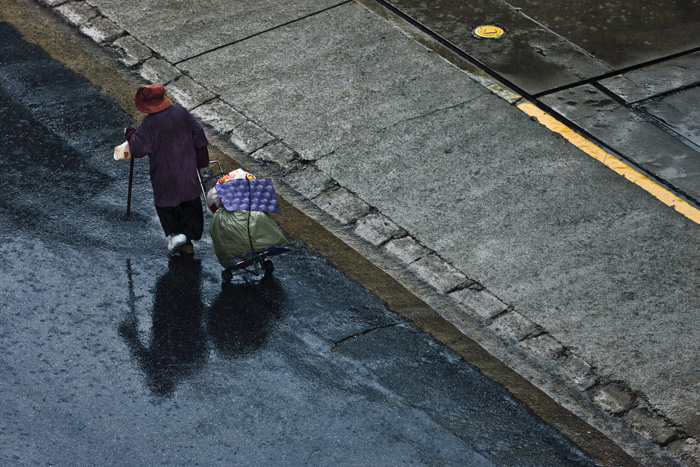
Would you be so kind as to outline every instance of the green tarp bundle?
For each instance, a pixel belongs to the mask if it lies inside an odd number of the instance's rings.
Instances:
[[[277,224],[268,214],[258,211],[228,211],[224,209],[217,209],[210,223],[210,233],[217,258],[222,266],[226,268],[232,264],[235,256],[252,251],[256,251],[286,243],[286,238]]]

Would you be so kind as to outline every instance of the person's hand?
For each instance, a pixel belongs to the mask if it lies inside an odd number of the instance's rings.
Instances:
[[[136,129],[130,126],[125,129],[125,139],[128,141],[132,135],[136,132]]]

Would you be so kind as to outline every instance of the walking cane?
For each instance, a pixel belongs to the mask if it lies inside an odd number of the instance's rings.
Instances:
[[[128,187],[127,207],[126,216],[129,217],[130,215],[131,198],[132,190],[133,173],[134,169],[134,159],[132,155],[130,162],[130,169]]]

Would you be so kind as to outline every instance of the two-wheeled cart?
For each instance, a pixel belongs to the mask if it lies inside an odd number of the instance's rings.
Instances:
[[[230,282],[235,275],[248,274],[267,277],[274,271],[274,265],[269,257],[291,251],[288,247],[282,246],[286,239],[276,223],[268,214],[280,212],[272,181],[268,179],[258,179],[240,169],[225,175],[219,161],[211,161],[204,174],[198,170],[198,174],[203,196],[208,209],[213,215],[210,227],[211,236],[217,257],[224,268],[221,274],[223,282]],[[212,165],[217,171],[211,170]]]

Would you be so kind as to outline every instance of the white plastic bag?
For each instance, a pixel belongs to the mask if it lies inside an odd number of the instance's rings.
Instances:
[[[114,159],[118,161],[129,160],[131,159],[131,154],[129,145],[128,141],[118,146],[115,146],[114,151]]]
[[[215,213],[220,206],[221,206],[221,202],[215,186],[208,191],[206,198],[206,205],[208,213],[211,214]]]

